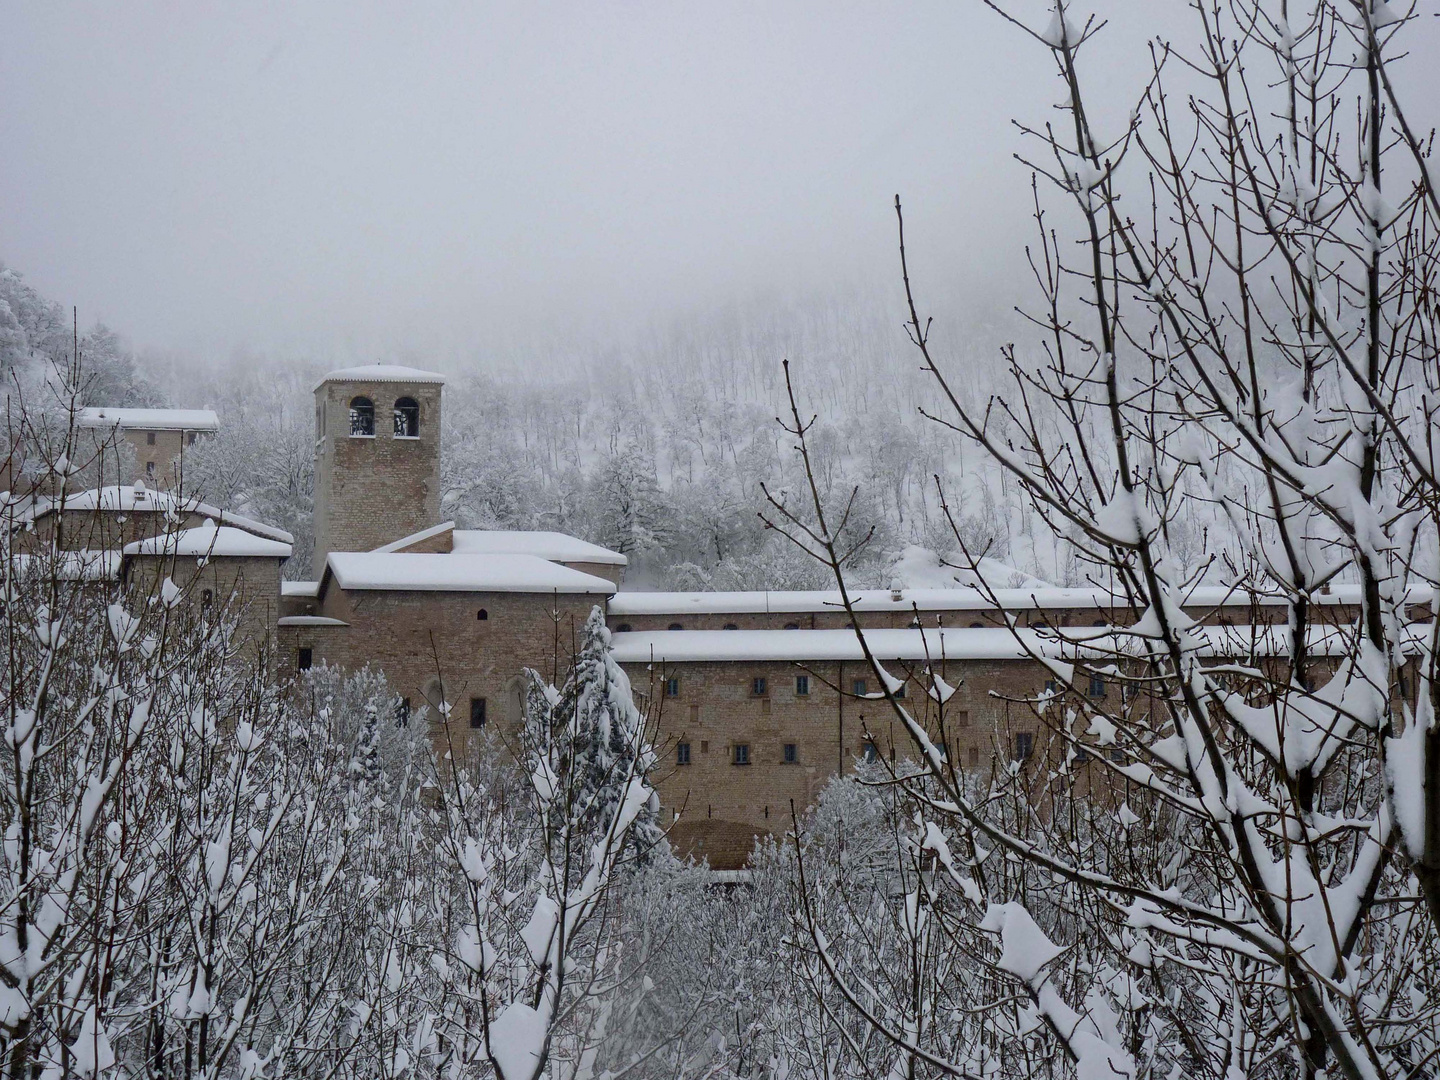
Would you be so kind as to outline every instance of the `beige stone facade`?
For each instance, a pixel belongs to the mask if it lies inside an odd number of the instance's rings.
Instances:
[[[128,452],[123,457],[128,474],[116,476],[107,468],[107,479],[129,484],[142,483],[146,486],[177,490],[182,488],[185,454],[203,438],[218,430],[218,419],[213,411],[202,409],[97,408],[84,408],[77,418],[78,426],[90,432],[92,442],[97,450],[106,443],[123,444]]]
[[[330,374],[316,388],[315,564],[321,567],[330,551],[369,551],[440,522],[440,475],[441,377],[416,371],[413,378],[396,377],[395,370],[376,365],[377,375],[367,377],[364,368]],[[396,404],[408,400],[418,405],[418,434],[397,434]],[[352,403],[368,402],[372,413],[372,434],[352,433]]]

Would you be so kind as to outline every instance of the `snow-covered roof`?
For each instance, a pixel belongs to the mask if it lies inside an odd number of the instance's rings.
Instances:
[[[260,536],[229,526],[216,527],[212,522],[179,532],[162,534],[126,544],[124,550],[125,555],[165,556],[169,555],[203,557],[253,557],[290,558],[292,548],[290,544]]]
[[[59,581],[73,581],[110,582],[118,580],[121,562],[121,553],[113,550],[82,550],[56,552],[55,575]],[[22,554],[13,556],[13,568],[18,575],[30,572],[48,575],[51,564],[49,555]]]
[[[328,555],[326,571],[345,590],[559,593],[608,595],[616,589],[613,583],[532,555],[491,555],[440,553],[335,552]]]
[[[569,563],[573,562],[622,566],[627,565],[628,558],[623,554],[560,532],[545,531],[475,530],[455,530],[453,551],[458,554],[527,554],[551,561]]]
[[[1136,651],[1135,636],[1097,628],[1066,629],[1063,641],[1050,632],[988,628],[878,629],[864,631],[865,639],[877,661],[1022,660],[1040,656],[1069,660],[1082,656],[1107,657]],[[622,663],[858,661],[865,659],[855,632],[849,629],[803,630],[667,631],[613,633],[614,658]],[[1262,625],[1255,627],[1197,627],[1191,632],[1200,640],[1199,655],[1209,657],[1282,654],[1288,647],[1286,628]],[[1354,635],[1348,628],[1316,627],[1310,636],[1309,647],[1316,655],[1336,655],[1353,647]]]
[[[282,616],[277,621],[277,625],[281,627],[293,627],[308,626],[312,627],[323,626],[346,627],[350,624],[342,620],[328,617],[311,615],[300,615],[296,616]]]
[[[318,596],[319,586],[319,581],[281,581],[281,595],[285,596],[314,598]]]
[[[372,550],[379,553],[384,553],[400,551],[447,532],[454,530],[454,521],[447,521],[408,535]]]
[[[78,426],[86,428],[110,428],[149,430],[217,431],[219,426],[218,415],[211,409],[163,409],[95,407],[82,409],[77,419]]]
[[[800,613],[844,610],[839,591],[672,592],[619,592],[607,605],[610,615],[620,616],[746,613]],[[856,611],[905,613],[917,608],[922,611],[965,611],[996,610],[988,593],[972,586],[947,589],[859,590],[849,593]],[[993,593],[1001,608],[1009,611],[1055,609],[1108,610],[1124,601],[1104,589],[1047,587],[1031,589],[996,589]],[[1248,607],[1252,601],[1248,593],[1222,587],[1204,586],[1185,594],[1184,604],[1189,608]],[[1322,604],[1351,604],[1360,602],[1358,586],[1336,585],[1331,592],[1317,595],[1314,600]],[[1429,590],[1412,589],[1412,603],[1424,602]],[[1267,606],[1284,604],[1282,597],[1261,598],[1259,602]]]
[[[285,544],[293,544],[294,538],[288,532],[218,508],[193,498],[182,498],[166,491],[151,489],[136,483],[68,493],[64,495],[38,500],[23,520],[37,520],[60,508],[72,511],[96,511],[122,513],[172,513],[197,514]]]
[[[316,389],[327,382],[344,381],[357,381],[381,383],[403,382],[444,385],[445,376],[438,373],[397,365],[376,364],[335,370],[325,374],[316,385]]]

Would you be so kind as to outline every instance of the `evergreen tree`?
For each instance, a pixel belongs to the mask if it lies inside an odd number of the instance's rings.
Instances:
[[[585,837],[598,837],[614,818],[632,776],[646,776],[655,765],[655,756],[646,738],[646,716],[635,706],[630,680],[613,658],[610,634],[599,606],[594,608],[584,625],[580,648],[564,684],[557,690],[533,671],[528,671],[526,749],[537,772],[550,777],[557,791],[568,792],[570,829]],[[659,822],[658,801],[653,797],[637,817],[627,836],[627,853],[644,862],[665,836]]]

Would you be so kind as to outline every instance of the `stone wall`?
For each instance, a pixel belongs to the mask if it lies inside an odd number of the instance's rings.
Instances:
[[[498,722],[511,729],[519,722],[524,668],[535,668],[550,680],[563,677],[578,644],[581,627],[600,596],[506,593],[468,593],[341,590],[331,581],[317,609],[319,616],[343,621],[347,626],[280,626],[281,668],[295,669],[300,648],[309,648],[314,663],[333,663],[355,671],[369,663],[384,671],[394,690],[417,710],[432,696],[438,701],[437,682],[443,679],[443,692],[451,707],[451,736],[460,744],[469,740],[471,698],[484,699],[487,722]]]
[[[671,838],[683,852],[706,856],[715,868],[735,868],[736,837],[785,830],[790,820],[790,801],[803,810],[833,775],[852,772],[871,742],[874,755],[891,760],[909,755],[910,741],[886,701],[858,697],[880,689],[863,661],[802,663],[768,661],[625,665],[639,704],[649,709],[658,727],[662,765],[658,787],[667,825],[680,813],[680,825]],[[963,769],[989,769],[995,760],[1008,761],[1016,754],[1016,734],[1027,733],[1037,753],[1042,741],[1037,720],[1026,705],[1014,705],[990,694],[993,689],[1010,696],[1040,693],[1046,682],[1043,669],[1027,661],[947,661],[940,676],[958,689],[940,716],[917,682],[908,682],[906,704],[920,715],[935,737],[944,729],[945,741]],[[808,694],[798,693],[797,677],[808,679]],[[681,744],[689,746],[689,764],[680,763]],[[904,674],[904,665],[886,666],[894,678]],[[736,747],[746,746],[747,763],[737,761]],[[756,678],[765,679],[764,694],[755,693]],[[786,744],[794,746],[794,762],[786,762]]]
[[[317,443],[315,505],[316,567],[322,566],[329,551],[368,551],[431,526],[439,522],[441,385],[394,382],[335,381],[323,383],[316,391],[317,424],[321,437]],[[393,432],[393,405],[400,397],[412,397],[420,407],[419,437],[396,437]],[[357,395],[370,399],[375,409],[375,435],[367,437],[350,435],[349,404]]]
[[[282,559],[266,557],[213,556],[203,561],[191,556],[135,556],[127,559],[125,585],[132,602],[158,595],[166,576],[186,592],[184,603],[192,609],[228,610],[239,616],[235,640],[248,655],[253,656],[273,645],[279,605],[279,588]]]

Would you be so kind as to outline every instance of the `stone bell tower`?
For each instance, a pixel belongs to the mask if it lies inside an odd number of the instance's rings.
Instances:
[[[367,551],[439,523],[440,475],[439,447],[443,375],[406,367],[379,364],[329,372],[316,387],[315,577],[321,577],[327,555],[333,551]]]

